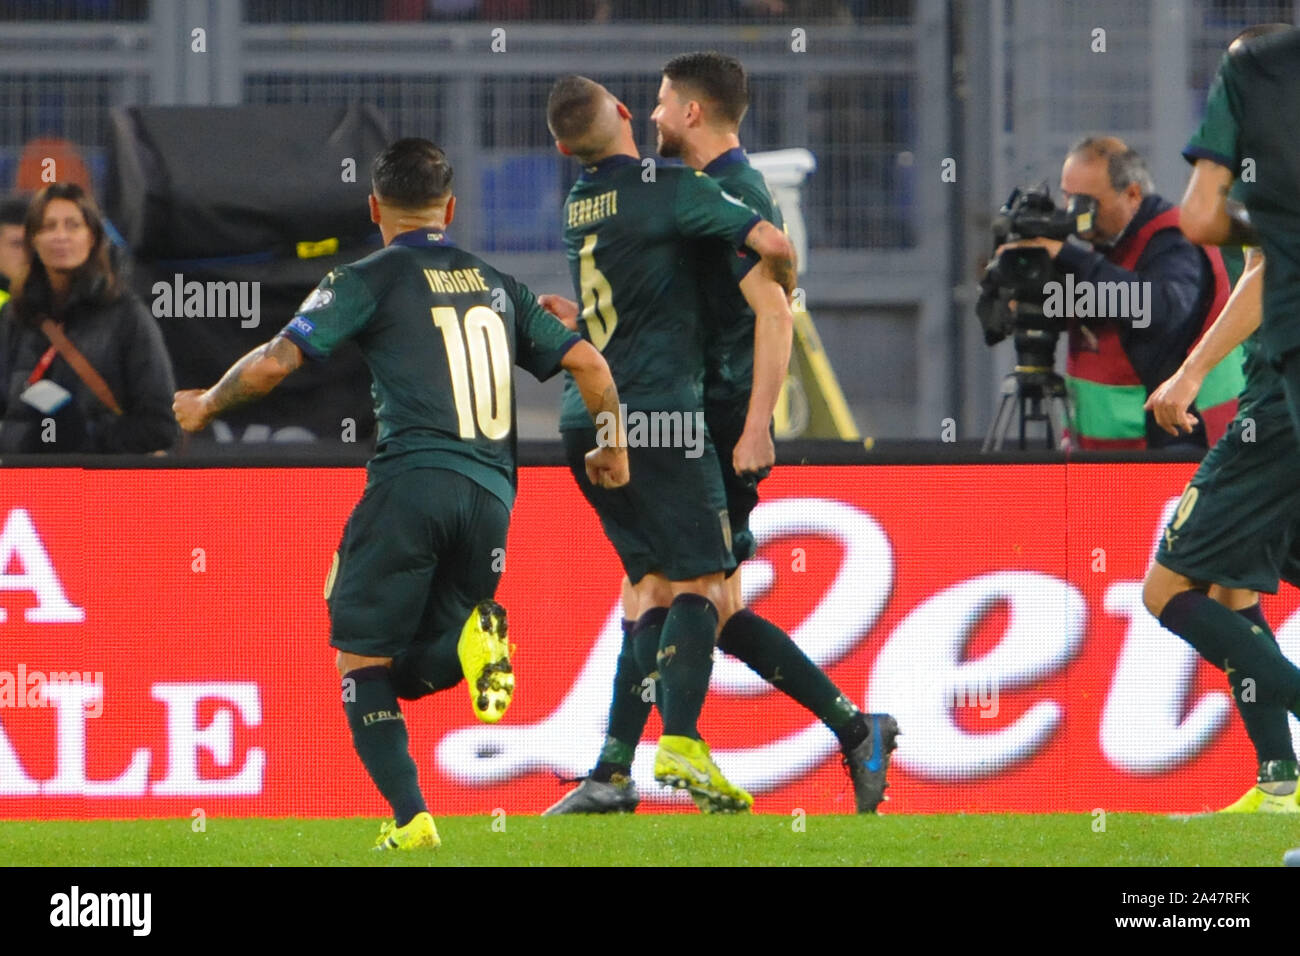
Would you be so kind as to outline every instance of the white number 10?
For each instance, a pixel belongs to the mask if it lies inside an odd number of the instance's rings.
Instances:
[[[444,306],[431,308],[434,325],[442,332],[446,349],[461,439],[476,438],[475,422],[485,438],[494,440],[506,437],[511,430],[511,372],[508,341],[503,321],[497,313],[484,306],[476,305],[467,310],[462,324],[455,308]],[[471,380],[474,395],[471,400]]]

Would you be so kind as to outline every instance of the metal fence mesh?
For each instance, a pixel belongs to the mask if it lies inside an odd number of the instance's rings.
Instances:
[[[341,74],[319,73],[308,75],[285,73],[246,74],[243,86],[243,102],[247,104],[308,104],[339,105],[360,102],[375,105],[387,119],[395,136],[420,136],[441,142],[444,135],[442,120],[445,114],[444,85],[438,78],[380,74]]]
[[[1295,3],[1290,0],[1200,0],[1195,7],[1196,15],[1190,18],[1191,46],[1191,66],[1189,81],[1192,88],[1203,93],[1207,91],[1228,43],[1242,30],[1250,26],[1273,22],[1296,23]]]
[[[752,24],[829,22],[882,24],[908,22],[913,18],[914,0],[685,0],[244,0],[244,18],[251,23],[319,23],[445,21],[636,22],[748,23]]]
[[[545,125],[545,101],[554,76],[584,71],[608,85],[632,109],[637,138],[646,156],[654,152],[653,110],[662,62],[682,50],[715,48],[740,57],[750,72],[751,107],[740,133],[750,151],[802,146],[814,152],[818,167],[803,186],[802,208],[817,274],[810,289],[837,365],[864,371],[844,384],[856,409],[884,407],[861,383],[893,381],[886,374],[908,366],[907,401],[863,425],[878,435],[909,435],[951,409],[950,371],[941,368],[947,290],[969,277],[948,275],[951,223],[933,187],[939,162],[955,150],[944,27],[966,10],[989,52],[995,74],[990,87],[963,102],[972,126],[989,131],[988,181],[960,183],[971,216],[989,215],[1012,185],[1057,177],[1066,147],[1086,132],[1115,133],[1149,155],[1159,191],[1176,196],[1187,174],[1178,152],[1200,117],[1209,84],[1228,41],[1249,24],[1296,21],[1296,0],[1061,0],[782,0],[780,5],[743,0],[675,0],[665,3],[615,0],[246,0],[237,7],[209,0],[0,0],[0,193],[12,187],[25,146],[42,137],[75,143],[98,186],[103,186],[111,107],[160,103],[374,104],[397,135],[427,136],[446,147],[457,169],[459,238],[526,270],[559,247],[558,212],[577,166],[557,154]],[[191,19],[206,11],[212,56],[195,56],[187,49]],[[985,356],[966,352],[970,379],[990,373]],[[502,29],[509,54],[489,53],[489,34]],[[1097,29],[1105,30],[1105,53],[1092,49]],[[796,52],[796,33],[806,37],[807,53]]]
[[[483,192],[482,218],[486,251],[546,250],[558,247],[553,223],[576,171],[556,153],[544,118],[551,77],[534,75],[454,74],[440,71],[435,61],[430,72],[420,76],[343,73],[256,72],[243,77],[244,103],[339,103],[362,101],[377,105],[389,121],[395,136],[422,135],[443,144],[453,157],[472,158]],[[897,72],[823,75],[816,59],[790,57],[794,70],[751,73],[751,107],[742,128],[742,141],[751,151],[809,145],[817,156],[818,169],[808,182],[803,205],[812,244],[820,248],[908,248],[916,243],[911,160],[916,150],[915,76]],[[657,65],[682,48],[677,42],[646,40],[628,58],[656,66],[634,72],[591,71],[633,111],[634,130],[645,155],[654,155],[655,133],[651,119],[659,84]],[[497,185],[540,191],[527,205],[526,216],[549,221],[546,231],[516,222],[497,223],[493,216],[505,209]],[[471,123],[449,124],[447,111],[456,109],[448,91],[456,81],[472,84],[465,95],[473,110]]]

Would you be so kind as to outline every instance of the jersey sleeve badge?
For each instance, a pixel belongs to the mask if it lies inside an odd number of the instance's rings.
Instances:
[[[332,289],[326,289],[316,288],[309,294],[296,311],[297,314],[315,311],[328,307],[334,299],[334,293]]]

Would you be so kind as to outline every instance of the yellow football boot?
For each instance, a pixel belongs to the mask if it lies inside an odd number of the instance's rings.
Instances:
[[[663,735],[659,740],[654,767],[654,778],[663,785],[690,791],[692,798],[703,813],[729,813],[750,811],[753,803],[752,795],[730,783],[712,760],[708,746],[702,741],[683,736]]]
[[[1256,785],[1235,802],[1218,812],[1225,813],[1300,813],[1300,788],[1297,784],[1295,762],[1275,760],[1261,763]]]
[[[374,851],[396,850],[437,849],[441,841],[431,814],[427,812],[421,812],[414,817],[405,826],[398,828],[392,820],[381,823],[381,832],[375,843]]]
[[[478,603],[465,624],[458,642],[458,655],[468,687],[472,709],[480,721],[494,723],[501,720],[512,699],[515,683],[510,660],[511,648],[507,641],[506,610],[500,605],[491,600]]]
[[[1300,813],[1300,805],[1296,801],[1295,792],[1284,794],[1271,794],[1257,786],[1253,787],[1235,802],[1219,811],[1221,813]]]

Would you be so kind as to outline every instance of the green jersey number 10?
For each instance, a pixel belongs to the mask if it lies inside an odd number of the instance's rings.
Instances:
[[[433,323],[442,332],[447,356],[461,439],[474,440],[479,433],[491,440],[504,439],[511,431],[511,367],[508,339],[503,321],[497,313],[481,304],[467,310],[462,323],[455,308],[446,306],[432,307]]]

